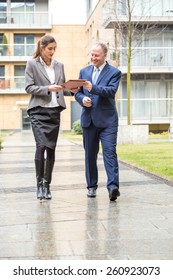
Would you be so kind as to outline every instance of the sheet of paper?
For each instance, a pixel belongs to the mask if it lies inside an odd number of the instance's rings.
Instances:
[[[75,89],[76,88],[81,87],[86,80],[82,79],[79,79],[75,80],[69,80],[66,82],[60,85],[64,87],[64,89],[69,90]]]

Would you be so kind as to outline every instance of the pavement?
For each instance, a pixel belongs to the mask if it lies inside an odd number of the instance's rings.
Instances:
[[[49,201],[40,201],[36,199],[36,185],[34,163],[35,144],[31,131],[15,133],[6,137],[0,155],[0,260],[173,260],[173,187],[163,180],[140,171],[120,162],[120,189],[121,195],[114,203],[109,200],[107,190],[105,186],[106,178],[103,162],[102,155],[98,156],[99,176],[99,185],[96,198],[87,198],[84,170],[84,152],[81,144],[69,141],[60,135],[56,151],[56,160],[51,187],[53,199]]]

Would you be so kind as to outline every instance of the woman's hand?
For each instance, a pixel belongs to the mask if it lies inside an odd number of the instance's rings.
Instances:
[[[48,89],[48,91],[49,91],[52,92],[50,91],[57,92],[63,90],[63,87],[59,85],[53,84],[54,85],[50,85]]]

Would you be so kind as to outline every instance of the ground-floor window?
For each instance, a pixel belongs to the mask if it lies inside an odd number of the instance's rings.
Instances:
[[[132,122],[137,122],[144,121],[148,122],[157,121],[162,121],[164,120],[169,122],[173,117],[173,75],[159,74],[153,74],[148,75],[148,74],[143,75],[132,75],[131,84],[131,118]],[[127,117],[127,90],[126,77],[123,77],[119,95],[117,100],[119,116],[121,118]]]
[[[22,130],[27,130],[31,129],[30,119],[27,113],[27,109],[22,109],[21,111],[22,125]]]
[[[82,108],[77,101],[72,101],[71,104],[71,129],[72,127],[74,122],[80,119],[81,113]]]

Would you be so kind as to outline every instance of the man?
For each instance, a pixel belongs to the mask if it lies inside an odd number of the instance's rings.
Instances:
[[[80,70],[79,79],[85,79],[86,81],[83,86],[78,91],[75,95],[75,98],[79,104],[83,107],[81,117],[81,124],[83,132],[83,141],[85,152],[85,170],[88,193],[87,192],[88,197],[96,197],[96,190],[98,186],[98,178],[97,157],[99,150],[99,143],[101,140],[105,168],[107,176],[107,187],[109,195],[109,199],[112,201],[116,200],[119,195],[120,197],[119,186],[119,170],[116,150],[118,126],[118,117],[115,102],[115,95],[117,91],[121,77],[121,72],[116,68],[108,64],[106,60],[108,50],[105,44],[101,43],[97,43],[91,50],[91,61],[92,65],[86,67]],[[98,77],[97,81],[95,81],[97,75]]]

